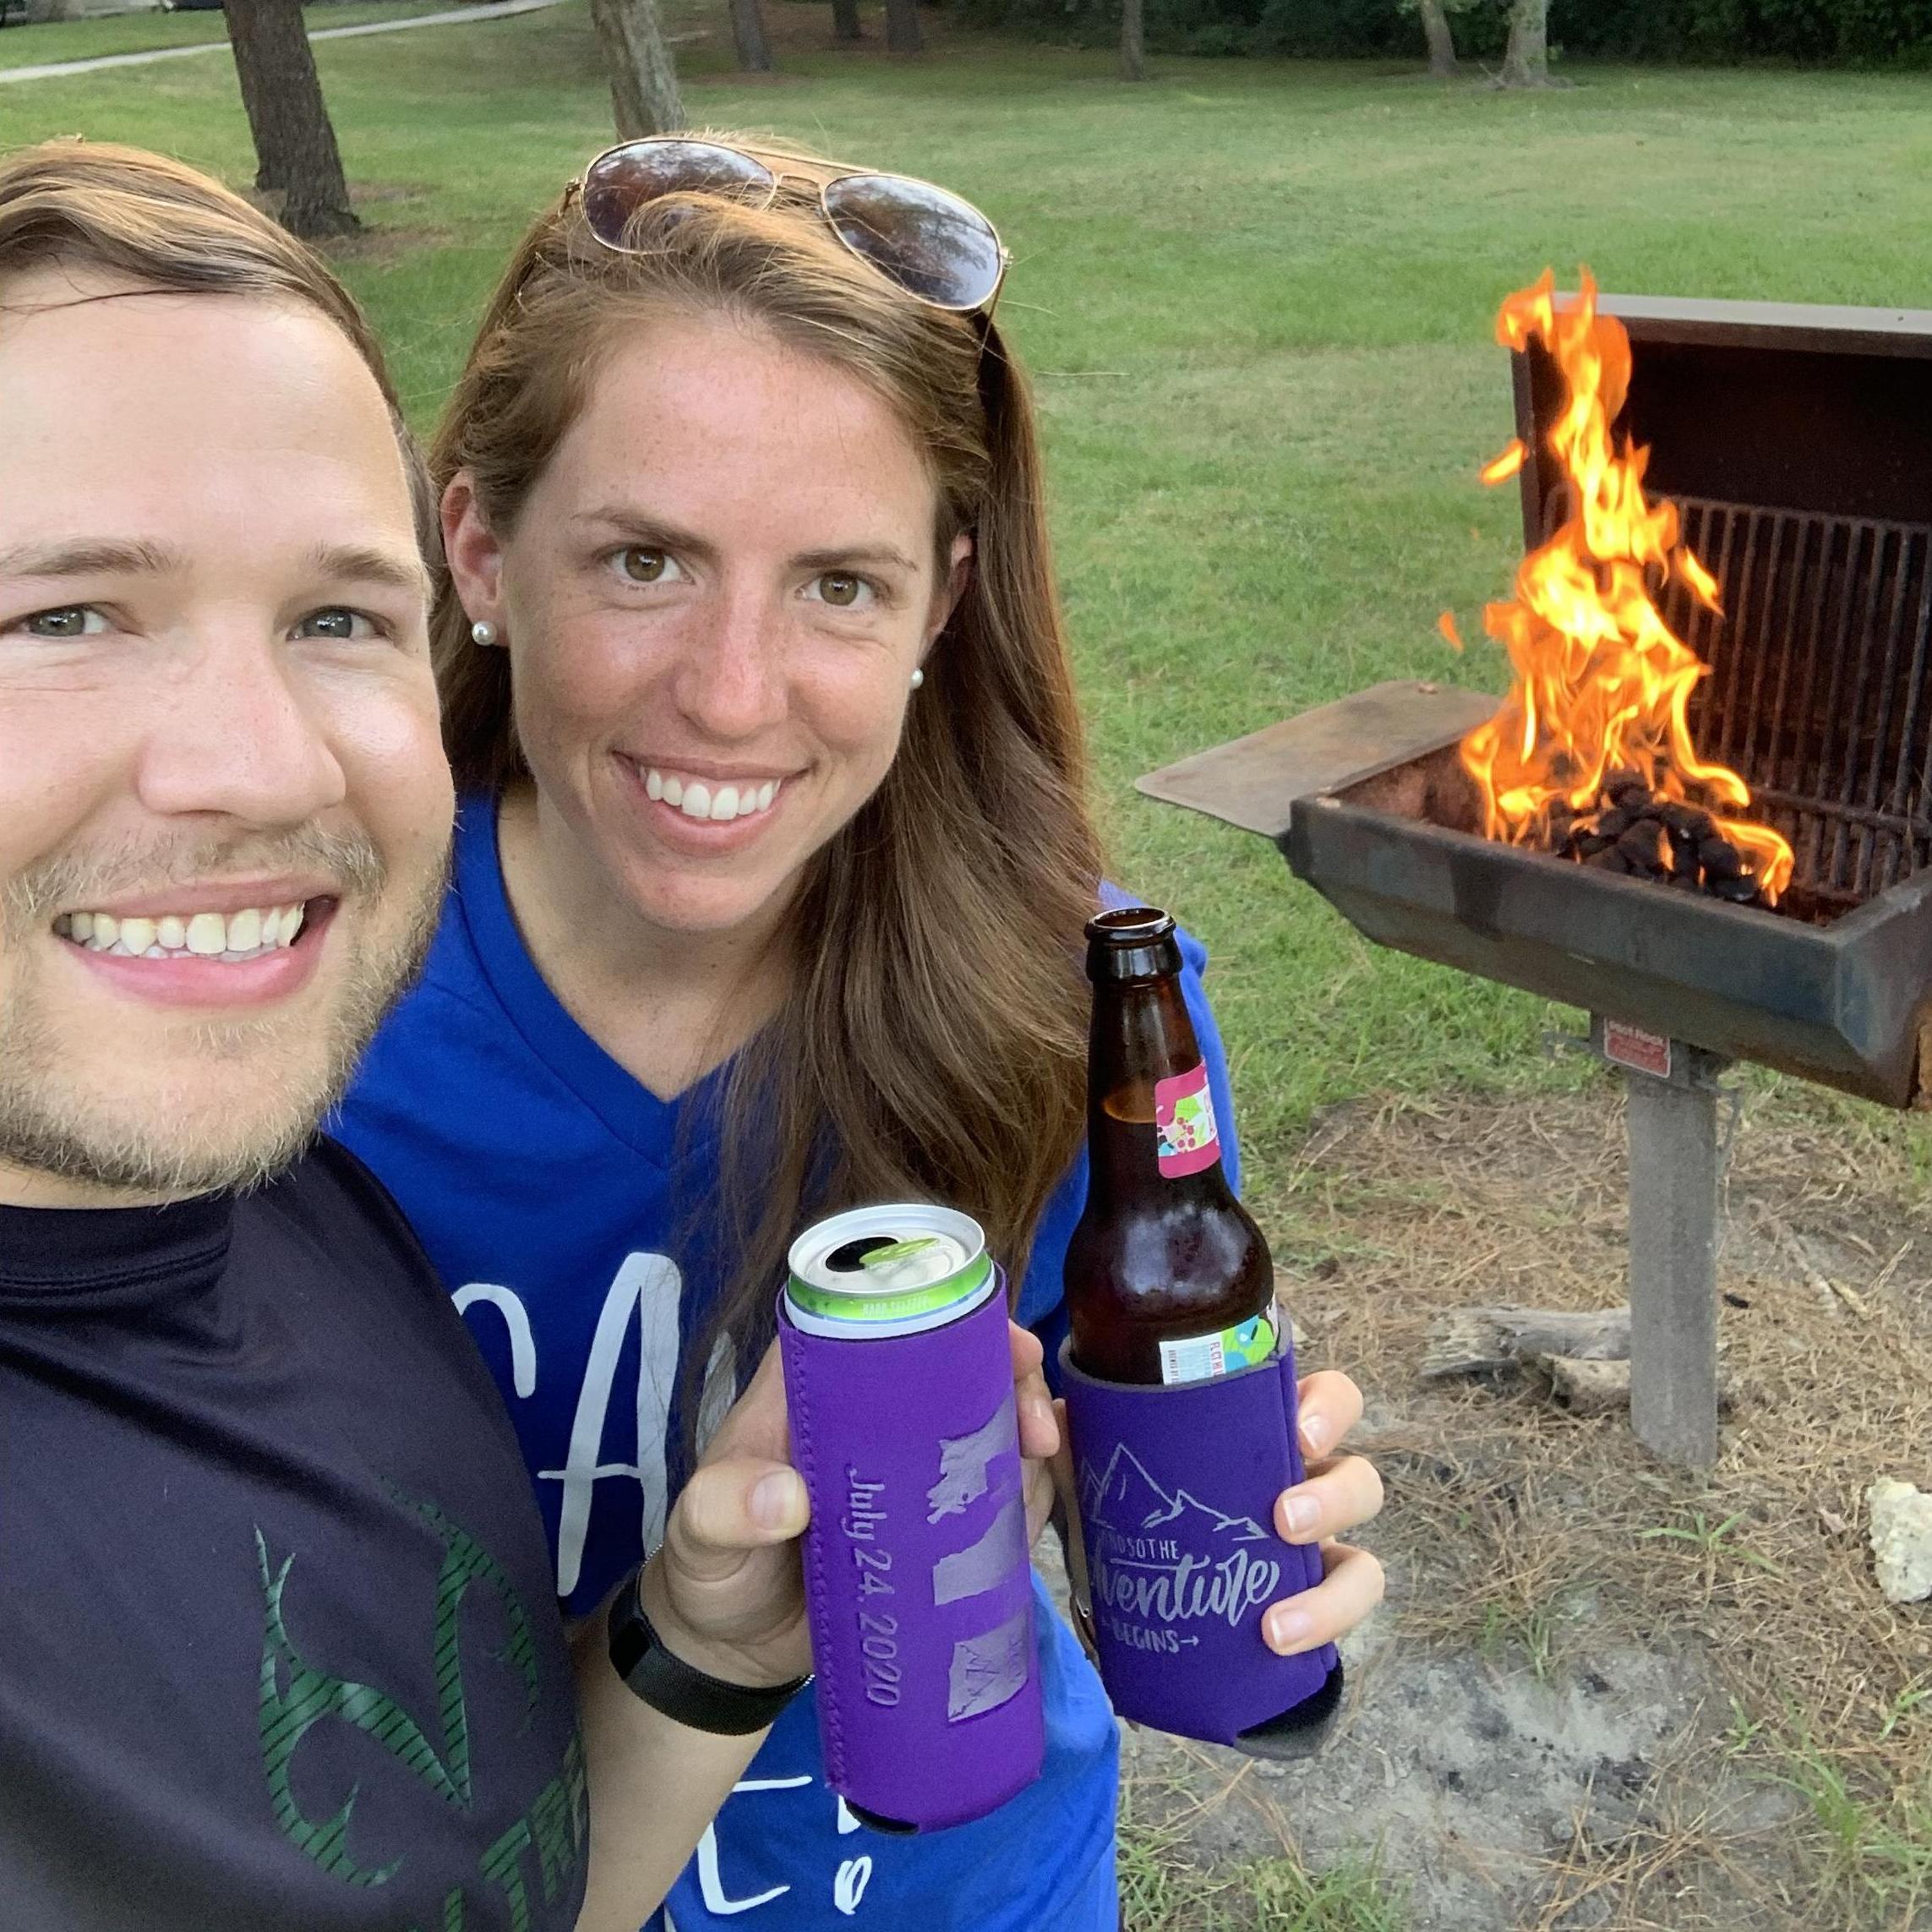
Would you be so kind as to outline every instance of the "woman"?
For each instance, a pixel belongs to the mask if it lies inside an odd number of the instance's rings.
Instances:
[[[449,566],[435,619],[447,743],[464,799],[452,897],[422,986],[377,1043],[349,1105],[345,1132],[409,1210],[505,1388],[555,1542],[559,1594],[587,1613],[652,1544],[709,1411],[763,1353],[785,1241],[812,1216],[861,1199],[932,1198],[973,1210],[1022,1285],[1018,1314],[1052,1350],[1065,1330],[1059,1270],[1084,1191],[1083,924],[1102,891],[1077,712],[1050,571],[1030,401],[989,314],[1005,261],[985,217],[941,190],[727,142],[659,140],[612,150],[526,237],[484,319],[434,452]],[[679,1932],[733,1923],[1112,1929],[1116,1730],[1103,1694],[1064,1624],[1040,1617],[1050,1746],[1044,1776],[992,1819],[915,1841],[864,1835],[823,1786],[810,1697],[795,1700],[670,1900]],[[1360,1618],[1381,1590],[1373,1558],[1335,1547],[1321,1589],[1272,1614],[1280,1648],[1318,1644]],[[1312,1541],[1372,1515],[1380,1493],[1367,1464],[1343,1458],[1287,1498],[1277,1526]],[[1360,1411],[1353,1384],[1329,1374],[1305,1391],[1310,1450],[1324,1454]],[[1226,1075],[1191,941],[1187,992],[1222,1109]]]

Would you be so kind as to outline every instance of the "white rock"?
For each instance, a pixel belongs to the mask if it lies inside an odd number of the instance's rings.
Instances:
[[[1883,1478],[1868,1487],[1864,1495],[1870,1517],[1869,1537],[1880,1587],[1889,1602],[1898,1605],[1932,1597],[1932,1496],[1908,1483]]]

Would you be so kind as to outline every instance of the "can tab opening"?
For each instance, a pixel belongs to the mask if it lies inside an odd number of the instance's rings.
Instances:
[[[876,1266],[906,1253],[917,1252],[920,1244],[890,1241],[887,1237],[878,1236],[858,1238],[838,1248],[826,1258],[825,1267],[837,1273],[854,1274],[868,1267]]]

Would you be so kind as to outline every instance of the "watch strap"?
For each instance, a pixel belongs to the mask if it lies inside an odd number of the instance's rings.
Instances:
[[[608,1623],[611,1665],[641,1701],[687,1727],[717,1735],[745,1735],[768,1727],[810,1679],[810,1675],[774,1686],[743,1686],[715,1678],[679,1658],[664,1645],[642,1607],[640,1591],[641,1569],[630,1576],[614,1598]]]

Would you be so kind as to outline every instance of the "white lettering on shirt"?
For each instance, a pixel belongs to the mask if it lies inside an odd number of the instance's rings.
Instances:
[[[520,1298],[509,1288],[494,1284],[472,1283],[456,1291],[451,1299],[458,1314],[464,1314],[472,1305],[479,1302],[495,1307],[502,1317],[510,1340],[513,1384],[516,1395],[527,1399],[534,1392],[536,1379],[536,1351],[527,1313]]]
[[[785,1895],[791,1888],[782,1883],[762,1892],[734,1901],[725,1894],[720,1874],[715,1827],[707,1825],[698,1845],[696,1860],[701,1894],[707,1909],[724,1917],[753,1910]],[[782,1778],[740,1780],[734,1787],[734,1793],[809,1787],[813,1781],[808,1775]]]
[[[596,1482],[616,1476],[636,1481],[641,1489],[641,1547],[647,1553],[663,1541],[668,1482],[665,1440],[679,1352],[679,1306],[683,1280],[676,1264],[667,1255],[634,1252],[625,1258],[607,1293],[586,1362],[564,1468],[538,1471],[538,1477],[563,1484],[557,1549],[558,1593],[567,1597],[577,1587]],[[637,1462],[607,1464],[599,1460],[619,1361],[633,1311],[639,1322],[640,1354],[635,1414]],[[527,1398],[536,1388],[537,1357],[527,1311],[514,1291],[494,1284],[472,1283],[451,1297],[460,1313],[479,1302],[498,1310],[510,1341],[513,1384],[518,1397]],[[712,1395],[714,1378],[707,1377],[706,1395]]]
[[[586,1363],[564,1468],[539,1471],[539,1477],[564,1484],[557,1548],[558,1593],[568,1596],[579,1582],[596,1482],[627,1476],[641,1486],[641,1551],[647,1554],[663,1540],[667,1509],[666,1437],[680,1351],[678,1313],[683,1280],[675,1263],[666,1255],[635,1251],[625,1258],[606,1295]],[[451,1297],[460,1315],[478,1302],[498,1310],[510,1339],[512,1385],[518,1398],[527,1399],[535,1392],[538,1355],[526,1307],[516,1291],[499,1284],[468,1283]],[[638,1463],[605,1463],[600,1458],[619,1359],[633,1309],[640,1322],[640,1359],[635,1413]],[[701,1451],[729,1411],[738,1394],[734,1349],[728,1335],[714,1345],[701,1393],[696,1436]]]
[[[873,1860],[868,1854],[846,1861],[840,1865],[834,1887],[834,1905],[841,1915],[850,1917],[854,1915],[862,1899],[873,1869]]]
[[[741,1899],[731,1899],[724,1891],[720,1875],[715,1828],[707,1826],[696,1853],[701,1895],[707,1909],[718,1915],[730,1916],[754,1910],[785,1895],[791,1888],[783,1883]]]
[[[632,1252],[622,1263],[606,1296],[588,1354],[564,1468],[538,1471],[539,1478],[563,1483],[557,1551],[559,1595],[568,1597],[577,1587],[596,1482],[609,1477],[628,1477],[638,1482],[641,1491],[641,1546],[649,1552],[663,1538],[668,1481],[664,1441],[679,1351],[678,1314],[682,1278],[675,1263],[664,1254]],[[640,1358],[635,1418],[637,1462],[604,1464],[598,1460],[622,1345],[634,1310],[639,1323]]]

